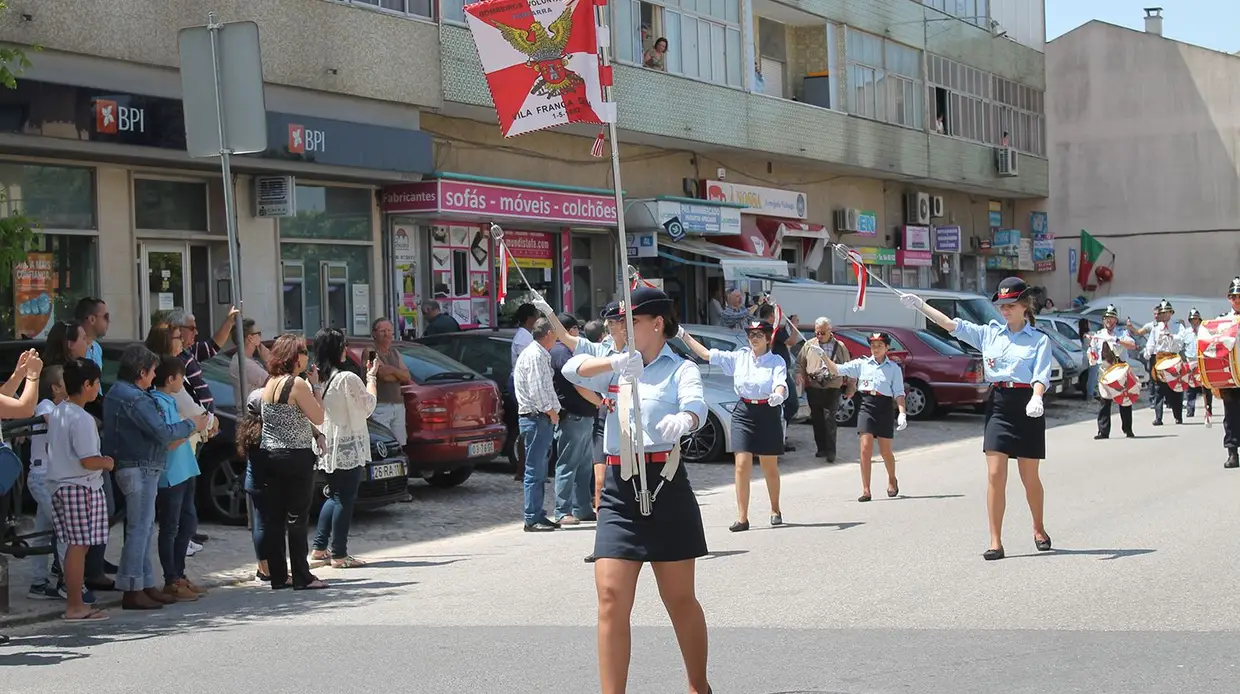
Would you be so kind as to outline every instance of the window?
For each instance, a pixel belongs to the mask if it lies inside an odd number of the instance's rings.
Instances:
[[[296,185],[296,217],[280,218],[280,236],[285,239],[334,239],[360,241],[370,241],[372,237],[371,215],[373,202],[373,192],[366,188],[327,187]]]
[[[148,230],[208,232],[208,187],[206,182],[147,179],[135,179],[133,184],[135,225],[137,229]]]
[[[667,5],[649,2],[625,0],[612,4],[612,33],[615,37],[615,60],[639,65],[705,81],[737,87],[742,85],[742,59],[739,0],[666,0]],[[667,52],[658,56],[653,50],[659,38],[667,40]]]
[[[989,0],[923,0],[923,4],[946,14],[982,28],[989,29]]]
[[[283,269],[281,302],[285,329],[312,334],[325,327],[336,327],[352,335],[368,334],[371,315],[370,298],[376,294],[371,288],[371,244],[374,234],[372,220],[373,192],[367,188],[355,188],[299,185],[296,190],[297,216],[279,220]],[[354,302],[354,296],[363,297],[361,305]]]
[[[45,234],[37,236],[35,248],[27,253],[25,261],[14,267],[9,281],[0,286],[0,339],[40,338],[45,336],[57,320],[73,320],[73,310],[78,300],[86,296],[97,296],[99,284],[97,239],[94,235]]]
[[[425,17],[433,17],[433,13],[431,0],[350,0],[351,4],[370,7],[395,13],[409,15]]]
[[[846,36],[847,73],[850,83],[848,94],[848,111],[854,115],[917,129],[923,129],[923,81],[921,77],[921,51],[871,34],[849,29]]]
[[[937,56],[929,56],[929,96],[935,108],[936,132],[994,145],[1014,147],[1022,151],[1041,156],[1046,152],[1045,135],[1044,94],[1040,91]]]
[[[97,228],[95,213],[95,181],[92,169],[83,168],[0,162],[0,217],[7,217],[15,212],[19,212],[38,224],[42,229],[93,230]]]

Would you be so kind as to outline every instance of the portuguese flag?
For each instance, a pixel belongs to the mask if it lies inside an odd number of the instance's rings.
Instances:
[[[1084,289],[1089,289],[1094,268],[1103,252],[1108,250],[1101,243],[1086,231],[1081,230],[1080,249],[1081,256],[1079,262],[1077,280],[1079,285]]]

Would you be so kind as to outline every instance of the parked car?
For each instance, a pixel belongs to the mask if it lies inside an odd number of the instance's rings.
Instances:
[[[476,465],[490,461],[502,452],[508,430],[504,421],[505,410],[498,383],[462,362],[421,344],[398,342],[393,345],[401,355],[414,383],[402,387],[406,409],[407,441],[404,446],[410,461],[409,476],[424,479],[434,487],[451,487],[463,483],[471,476]],[[366,353],[373,348],[373,342],[363,339],[350,339],[349,355],[357,370],[363,368]]]

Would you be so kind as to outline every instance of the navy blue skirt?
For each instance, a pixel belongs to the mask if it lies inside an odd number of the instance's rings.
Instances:
[[[863,393],[858,418],[857,430],[858,434],[872,434],[875,438],[894,439],[895,411],[893,398],[883,395],[874,395],[870,393]]]
[[[682,463],[672,480],[665,482],[656,499],[650,516],[640,515],[635,491],[636,475],[629,481],[621,480],[619,465],[607,465],[598,514],[594,555],[599,558],[613,558],[643,562],[668,562],[699,558],[707,554],[705,534],[699,506]],[[653,494],[661,479],[662,463],[647,463],[646,472],[649,489]]]
[[[763,456],[775,456],[783,454],[785,450],[783,411],[781,407],[772,407],[767,403],[748,403],[741,399],[736,405],[732,413],[731,424],[732,450],[736,453],[747,453]]]
[[[985,408],[984,451],[1005,453],[1009,458],[1023,458],[1044,459],[1046,450],[1045,439],[1046,423],[1045,416],[1034,418],[1026,415],[1025,410],[1033,394],[1032,388],[1000,388],[992,387]]]

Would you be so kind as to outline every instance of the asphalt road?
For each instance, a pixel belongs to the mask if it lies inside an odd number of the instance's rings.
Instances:
[[[1221,430],[1196,423],[1152,429],[1148,412],[1139,412],[1138,439],[1094,442],[1092,422],[1060,420],[1051,431],[1043,478],[1047,488],[1047,526],[1057,550],[1037,554],[1017,475],[1012,470],[1003,562],[986,562],[985,477],[978,435],[899,452],[900,498],[859,505],[856,466],[796,465],[784,476],[784,528],[767,528],[764,484],[755,481],[752,532],[728,533],[735,507],[724,469],[700,474],[698,489],[712,554],[699,563],[699,592],[711,627],[711,678],[717,694],[886,693],[1235,692],[1240,656],[1240,577],[1237,573],[1240,471],[1222,470]],[[90,625],[41,624],[10,631],[14,642],[0,649],[0,690],[7,692],[83,691],[134,692],[298,692],[315,688],[416,692],[597,692],[594,637],[595,605],[591,568],[580,560],[593,545],[588,527],[532,536],[513,523],[438,539],[375,547],[365,570],[320,572],[334,587],[317,593],[272,593],[251,585],[217,590],[200,602],[146,615],[113,611],[111,621]],[[648,571],[636,605],[631,693],[686,692],[674,639]]]

